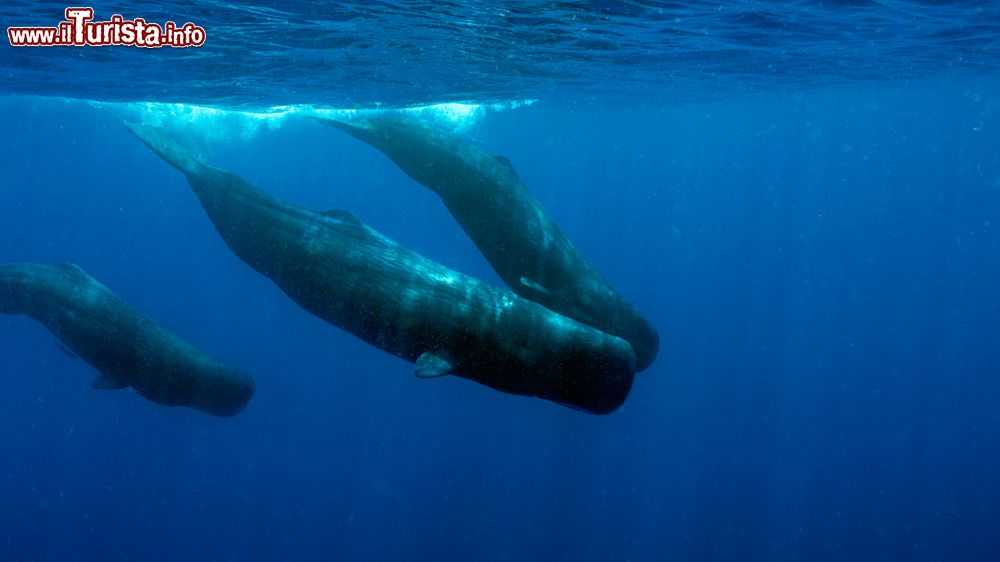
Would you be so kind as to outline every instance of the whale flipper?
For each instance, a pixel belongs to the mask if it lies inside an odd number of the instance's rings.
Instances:
[[[547,297],[551,297],[551,292],[540,284],[532,280],[522,276],[520,279],[520,285],[524,288],[541,294]]]
[[[56,340],[56,346],[67,356],[73,359],[81,360],[80,358],[76,353],[71,350],[64,344]]]
[[[93,380],[91,385],[93,389],[102,390],[115,390],[127,388],[129,385],[122,379],[113,375],[101,374]]]
[[[422,378],[435,378],[449,374],[454,371],[454,366],[450,361],[439,355],[429,352],[425,352],[418,357],[415,367],[415,372],[417,377]]]

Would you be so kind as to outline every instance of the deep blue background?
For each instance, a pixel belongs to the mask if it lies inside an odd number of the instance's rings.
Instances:
[[[48,331],[25,317],[0,317],[0,559],[7,560],[895,560],[995,560],[1000,540],[1000,303],[1000,88],[995,81],[845,87],[680,104],[569,107],[545,103],[493,115],[469,132],[476,142],[511,159],[522,177],[584,253],[662,332],[661,358],[638,379],[623,409],[607,417],[588,416],[544,401],[504,395],[458,378],[417,381],[409,366],[310,316],[232,255],[217,236],[182,177],[127,134],[111,111],[35,98],[0,99],[0,261],[74,261],[141,310],[211,354],[255,376],[259,390],[245,412],[229,420],[153,405],[130,392],[91,391],[92,368],[61,353]],[[281,196],[314,208],[348,208],[374,227],[457,269],[496,281],[488,266],[433,195],[412,182],[379,153],[347,136],[304,119],[289,119],[278,128],[216,142],[210,160]]]

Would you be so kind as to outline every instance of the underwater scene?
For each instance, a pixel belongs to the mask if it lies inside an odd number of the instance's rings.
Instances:
[[[967,1],[705,2],[614,1],[580,2],[98,2],[77,6],[45,1],[2,0],[0,9],[0,375],[0,561],[319,561],[334,560],[538,561],[993,561],[1000,553],[1000,3]]]

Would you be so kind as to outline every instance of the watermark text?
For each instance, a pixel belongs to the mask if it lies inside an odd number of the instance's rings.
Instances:
[[[52,27],[8,27],[7,32],[10,44],[15,47],[88,46],[134,46],[148,48],[170,47],[179,48],[202,46],[206,40],[205,29],[190,22],[179,26],[170,20],[162,24],[147,22],[142,18],[127,20],[120,14],[115,14],[107,21],[94,21],[94,9],[89,7],[70,7],[65,9],[65,20]]]

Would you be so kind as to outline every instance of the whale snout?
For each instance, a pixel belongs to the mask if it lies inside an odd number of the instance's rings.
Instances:
[[[554,399],[563,404],[597,414],[608,414],[613,412],[624,403],[632,387],[636,370],[636,356],[630,344],[624,340],[613,336],[606,336],[601,345],[583,347],[561,358],[561,368],[565,375],[559,392],[564,396]]]

